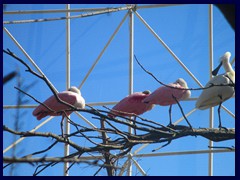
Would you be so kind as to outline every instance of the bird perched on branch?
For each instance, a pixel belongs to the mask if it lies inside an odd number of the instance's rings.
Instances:
[[[154,105],[150,104],[146,104],[141,101],[150,95],[151,92],[147,90],[146,91],[140,92],[136,92],[126,97],[117,103],[112,109],[108,115],[108,116],[113,118],[117,116],[132,117],[133,115],[134,119],[134,123],[136,119],[136,115],[140,115],[147,111],[148,111],[152,109]],[[135,133],[136,135],[136,131],[135,129]]]
[[[203,90],[196,103],[196,108],[203,110],[212,107],[219,105],[218,110],[219,122],[219,126],[220,130],[222,127],[221,123],[220,110],[222,103],[233,96],[235,93],[235,72],[229,62],[231,54],[230,52],[226,52],[220,59],[220,62],[219,66],[211,73],[216,77],[214,77],[204,86],[207,87],[212,86],[212,87]],[[215,76],[218,72],[220,68],[223,64],[226,73]],[[217,85],[218,86],[213,86],[215,85]]]
[[[169,106],[170,104],[169,113],[169,117],[170,119],[169,126],[173,126],[171,118],[171,113],[172,105],[178,103],[179,106],[182,112],[183,114],[183,112],[178,101],[180,101],[189,98],[191,95],[191,91],[185,89],[189,89],[185,80],[181,78],[179,78],[173,83],[171,83],[166,86],[162,86],[157,89],[147,97],[143,100],[143,102],[150,105],[151,104],[155,104],[163,106]],[[184,114],[183,115],[184,117],[190,127],[192,128],[191,124],[189,123]]]
[[[69,110],[72,108],[58,101],[54,95],[53,95],[43,102],[44,105],[41,104],[37,107],[35,109],[32,114],[35,116],[36,116],[37,120],[40,120],[45,117],[49,115],[50,116],[58,116],[62,115],[62,119],[61,123],[62,123],[66,112],[66,115],[70,115],[73,111],[66,111],[64,110]],[[85,101],[83,97],[82,97],[79,88],[78,90],[75,86],[71,86],[67,91],[64,91],[56,94],[62,101],[68,102],[67,103],[72,105],[76,108],[85,108]],[[45,105],[51,109],[54,111],[51,111],[44,106]],[[61,112],[58,111],[65,111],[65,113]]]

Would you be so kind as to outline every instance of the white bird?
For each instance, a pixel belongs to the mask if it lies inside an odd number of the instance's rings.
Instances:
[[[219,126],[220,130],[222,127],[221,123],[220,110],[222,103],[233,96],[235,93],[235,72],[229,62],[231,54],[230,52],[226,52],[220,59],[220,64],[211,74],[216,75],[222,64],[224,66],[225,72],[224,74],[221,74],[214,77],[204,86],[206,87],[213,86],[211,87],[203,90],[196,103],[196,108],[202,110],[219,105],[218,110],[219,122]],[[218,85],[219,86],[214,86],[214,85]]]

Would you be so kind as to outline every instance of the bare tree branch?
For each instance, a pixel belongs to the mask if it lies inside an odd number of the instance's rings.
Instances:
[[[15,77],[18,73],[17,71],[14,71],[8,74],[3,77],[3,85]]]
[[[192,129],[186,126],[178,125],[174,126],[174,129],[180,131],[176,134],[168,134],[168,136],[158,131],[152,131],[151,133],[147,133],[139,135],[133,135],[129,134],[127,140],[124,139],[124,138],[120,141],[113,141],[109,138],[107,144],[99,144],[93,147],[89,148],[80,146],[71,141],[52,133],[29,132],[18,132],[13,130],[9,128],[4,125],[2,130],[15,134],[25,136],[34,136],[47,137],[51,137],[53,138],[59,142],[66,143],[80,152],[100,152],[108,150],[117,150],[115,149],[123,150],[138,144],[149,143],[154,143],[167,142],[170,140],[178,139],[179,138],[189,136],[201,136],[208,139],[216,142],[229,140],[231,139],[235,139],[235,129],[228,129],[227,131],[223,129],[213,128],[204,128],[196,129],[194,128]],[[163,127],[162,130],[163,132]]]
[[[106,164],[98,164],[97,161],[89,162],[91,161],[85,161],[76,157],[68,158],[47,157],[39,158],[33,158],[25,157],[21,158],[9,157],[3,157],[3,162],[6,163],[38,163],[45,162],[43,163],[49,162],[53,163],[66,162],[83,163],[85,163],[91,165],[102,167],[106,167],[113,166]],[[122,167],[115,167],[117,166],[113,167],[116,169],[120,169]]]
[[[156,76],[153,75],[150,71],[146,70],[143,66],[138,60],[136,56],[137,55],[134,55],[135,59],[140,67],[148,74],[153,77],[156,81],[162,85],[167,87],[170,88],[184,90],[182,89],[187,90],[202,90],[210,88],[214,86],[229,86],[234,87],[235,90],[235,82],[234,84],[230,78],[229,78],[231,82],[231,84],[211,84],[211,85],[207,87],[193,88],[183,88],[173,87],[166,84],[157,79]]]
[[[67,143],[68,144],[72,147],[81,152],[83,151],[87,151],[89,149],[87,148],[83,148],[79,146],[73,142],[62,137],[55,134],[49,132],[49,133],[32,132],[18,132],[13,130],[9,128],[4,125],[3,126],[3,130],[6,131],[7,131],[13,134],[20,135],[26,137],[36,136],[41,137],[51,137],[58,141],[59,142]]]
[[[3,52],[14,58],[24,65],[27,69],[26,71],[43,80],[51,90],[58,101],[60,103],[67,105],[69,109],[62,111],[55,111],[45,105],[29,94],[19,88],[15,88],[18,90],[44,106],[50,111],[60,114],[67,117],[69,123],[75,127],[76,131],[65,135],[64,137],[48,132],[21,132],[9,128],[3,125],[3,130],[16,135],[27,137],[35,137],[50,138],[54,139],[54,143],[47,148],[20,158],[12,157],[4,157],[4,163],[42,163],[36,169],[33,175],[36,176],[47,168],[61,162],[72,162],[72,163],[68,170],[76,163],[86,163],[90,165],[100,166],[95,175],[102,169],[106,169],[109,176],[115,175],[114,170],[120,167],[115,166],[116,161],[123,157],[130,152],[133,147],[140,144],[151,143],[163,143],[162,148],[170,144],[174,140],[189,136],[199,136],[217,142],[235,139],[235,129],[228,129],[200,128],[198,129],[180,125],[176,125],[172,127],[167,127],[161,124],[151,120],[145,119],[140,116],[132,114],[137,118],[134,120],[120,115],[116,117],[111,116],[112,113],[109,108],[105,107],[108,111],[104,110],[96,109],[90,106],[84,109],[78,109],[60,99],[52,87],[51,84],[45,76],[40,75],[31,69],[30,66],[21,59],[15,55],[9,50],[3,50]],[[67,111],[77,111],[93,115],[92,119],[99,121],[99,128],[87,128],[71,120],[66,114]],[[52,149],[57,143],[63,143],[67,144],[76,151],[76,152],[64,157],[50,157],[32,158],[33,155],[40,154]],[[99,153],[103,155],[103,157],[100,164],[98,159],[92,162],[90,161],[82,161],[80,157],[85,153]],[[82,146],[68,139],[67,138],[73,136],[89,141],[94,146]],[[132,134],[119,128],[119,125],[133,128],[142,132],[138,135]],[[139,62],[135,56],[136,60],[143,70],[152,76],[156,81],[165,86],[172,88],[174,88],[165,84],[160,81],[150,72],[145,69]],[[189,90],[201,90],[207,88],[189,88]],[[234,83],[226,85],[235,87]],[[102,134],[99,136],[95,135],[96,132]],[[211,85],[215,87],[219,85]],[[134,124],[130,122],[136,122]],[[223,84],[222,86],[227,86]]]
[[[29,65],[20,58],[18,57],[12,52],[8,49],[6,50],[8,51],[4,50],[3,51],[3,52],[11,56],[17,60],[24,65],[27,69],[28,70],[24,70],[28,72],[29,72],[34,75],[41,79],[45,82],[52,92],[57,100],[59,101],[57,102],[60,102],[70,107],[70,108],[74,108],[74,106],[60,99],[55,91],[46,77],[38,74],[38,73],[32,70]]]

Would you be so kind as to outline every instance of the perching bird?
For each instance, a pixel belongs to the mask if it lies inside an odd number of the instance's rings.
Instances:
[[[50,97],[42,103],[44,104],[48,107],[55,111],[55,112],[52,112],[42,105],[41,104],[37,107],[35,109],[32,114],[35,116],[36,116],[37,120],[40,120],[45,117],[49,115],[52,116],[58,116],[62,115],[62,122],[66,114],[62,113],[56,113],[57,111],[61,111],[68,110],[70,109],[70,107],[59,102],[58,101],[53,94],[51,97]],[[72,105],[77,108],[85,108],[85,101],[83,97],[82,97],[79,88],[78,90],[75,86],[71,86],[68,91],[64,91],[56,94],[58,95],[58,96],[61,100],[66,102]],[[65,112],[68,116],[69,115],[74,111],[67,111]]]
[[[167,85],[172,87],[162,86],[157,89],[142,101],[147,104],[157,104],[163,106],[168,106],[170,105],[169,111],[169,115],[170,121],[169,126],[173,126],[172,124],[171,115],[171,111],[172,105],[178,103],[178,101],[180,101],[189,98],[191,95],[191,91],[189,90],[184,90],[189,88],[188,87],[187,84],[184,79],[180,78],[175,82]],[[183,114],[189,126],[192,128],[191,124],[189,123],[184,114]],[[175,88],[170,88],[173,87]]]
[[[221,104],[228,99],[232,97],[235,93],[235,72],[229,62],[231,54],[230,52],[226,52],[220,59],[220,65],[214,70],[212,74],[215,75],[218,71],[222,64],[224,66],[225,72],[224,74],[221,74],[214,77],[204,86],[206,87],[213,86],[209,88],[203,90],[196,103],[196,108],[203,110],[212,107],[219,105],[218,110],[219,122],[219,126],[220,130],[222,128],[221,121],[220,112]],[[226,85],[230,84],[233,86],[214,86],[215,85],[224,85],[222,84]]]
[[[140,115],[147,111],[151,110],[152,109],[154,105],[150,104],[146,104],[142,102],[143,99],[147,97],[148,97],[151,92],[147,90],[146,91],[140,92],[136,92],[126,97],[116,104],[112,109],[108,115],[108,116],[113,118],[117,116],[121,116],[130,117],[134,116],[134,119],[136,119],[136,115]],[[136,131],[135,129],[135,133],[136,135]]]

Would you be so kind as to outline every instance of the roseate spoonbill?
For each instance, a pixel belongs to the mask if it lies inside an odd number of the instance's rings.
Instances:
[[[71,86],[67,91],[62,91],[64,92],[57,93],[58,96],[61,100],[66,102],[72,105],[77,108],[85,108],[85,101],[83,97],[82,97],[79,88],[78,90],[75,86]],[[60,113],[52,112],[42,105],[41,104],[37,107],[36,107],[32,114],[35,116],[36,116],[37,120],[40,120],[45,117],[49,115],[52,116],[58,116],[62,115],[62,118],[61,125],[66,114],[62,113]],[[44,104],[48,107],[55,111],[60,111],[69,110],[70,108],[70,107],[59,102],[58,101],[53,94],[51,97],[50,97],[42,103]],[[74,111],[67,111],[65,112],[68,116],[69,115]],[[63,134],[63,129],[62,132]]]
[[[213,86],[211,87],[203,90],[196,102],[196,108],[202,110],[219,105],[218,110],[219,122],[219,126],[220,130],[222,127],[221,123],[220,110],[222,103],[233,96],[235,93],[235,72],[229,62],[231,54],[230,52],[226,52],[220,59],[220,64],[211,74],[216,75],[222,64],[224,66],[225,72],[224,74],[221,74],[214,77],[204,86],[206,87]],[[227,84],[231,85],[233,86],[226,86]],[[214,86],[214,85],[218,85],[219,86]],[[226,85],[224,86],[220,86],[222,85]]]
[[[173,126],[171,118],[171,113],[172,105],[178,103],[179,107],[180,107],[180,103],[179,105],[178,101],[186,99],[190,97],[191,95],[191,91],[185,89],[189,89],[185,80],[181,78],[179,78],[173,83],[167,85],[172,87],[162,86],[157,89],[142,101],[147,104],[157,104],[162,106],[166,106],[170,105],[169,111],[169,115],[170,121],[168,126]],[[182,111],[182,109],[180,108],[183,115],[189,126],[192,128],[191,124],[190,124]]]
[[[134,116],[134,123],[135,125],[136,115],[140,115],[147,111],[151,110],[152,109],[154,105],[152,104],[146,104],[142,102],[143,99],[147,97],[148,97],[151,92],[147,90],[146,91],[140,92],[136,92],[126,97],[117,103],[112,109],[108,115],[108,116],[113,118],[117,116],[121,116],[130,117]],[[136,129],[134,129],[135,133],[136,135]]]

